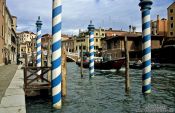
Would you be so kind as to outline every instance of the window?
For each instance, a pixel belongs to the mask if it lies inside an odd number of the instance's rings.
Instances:
[[[2,26],[2,34],[1,34],[3,37],[3,31],[4,33],[3,28],[3,24]]]
[[[173,20],[173,17],[170,17],[170,20]]]
[[[83,46],[83,50],[86,50],[86,46]]]
[[[171,37],[173,34],[173,32],[170,32]]]
[[[96,42],[98,42],[98,39],[96,39]]]
[[[97,50],[98,50],[99,47],[98,46],[94,46],[94,49]]]
[[[98,33],[96,33],[96,36],[98,36]]]
[[[102,36],[104,36],[104,33],[102,33]]]
[[[171,23],[171,28],[173,28],[173,23]]]
[[[117,45],[118,43],[115,39],[114,44],[114,48],[117,48]]]
[[[2,11],[4,17],[5,14],[5,6],[3,2],[3,6]]]
[[[173,9],[170,9],[170,13],[173,13]]]

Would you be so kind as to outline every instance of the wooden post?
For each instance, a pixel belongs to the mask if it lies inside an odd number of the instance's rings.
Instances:
[[[42,63],[41,61],[41,67],[44,67],[44,56],[43,51],[45,50],[41,49],[42,53],[41,54],[41,59]]]
[[[23,56],[25,56],[25,61],[24,74],[24,79],[25,89],[27,86],[27,71],[28,67],[27,69],[28,65],[28,62],[27,53]]]
[[[35,67],[35,63],[34,56],[34,39],[32,37],[32,57],[33,67]]]
[[[81,44],[81,68],[80,66],[81,70],[81,78],[83,78],[83,51],[82,42]]]
[[[24,74],[24,85],[26,90],[27,84],[28,86],[27,81],[27,71],[28,67],[27,69],[28,65],[28,62],[27,53],[23,56],[25,56],[25,61]]]
[[[25,67],[28,67],[28,61],[27,52],[25,55]]]
[[[62,84],[61,82],[62,93],[61,91],[63,97],[67,95],[67,76],[66,78],[67,72],[67,65],[66,56],[66,52],[65,47],[62,51],[62,65],[61,63],[62,67],[62,82],[61,80]]]
[[[50,41],[50,37],[47,38],[49,38],[48,41],[48,46],[47,59],[47,66],[50,67],[51,67],[51,57],[50,52],[51,46]],[[51,69],[48,73],[48,77],[47,75],[48,81],[51,81]]]
[[[130,87],[130,83],[129,70],[129,57],[128,46],[127,37],[126,35],[124,40],[125,48],[125,56],[126,60],[125,65],[125,89],[126,93],[129,93]]]

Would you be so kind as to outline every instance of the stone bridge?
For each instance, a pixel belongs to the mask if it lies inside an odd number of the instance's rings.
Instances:
[[[76,53],[68,52],[67,55],[67,59],[74,62],[78,61],[79,55],[80,54]]]

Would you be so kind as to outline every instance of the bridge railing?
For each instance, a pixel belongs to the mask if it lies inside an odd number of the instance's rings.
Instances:
[[[72,56],[79,56],[79,53],[76,53],[68,52],[67,55]]]

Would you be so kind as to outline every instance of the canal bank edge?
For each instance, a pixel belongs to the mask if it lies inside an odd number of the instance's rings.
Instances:
[[[10,84],[5,93],[5,94],[2,99],[0,105],[0,113],[26,113],[25,95],[23,88],[24,82],[23,70],[21,69],[22,65],[19,65],[17,70]]]

